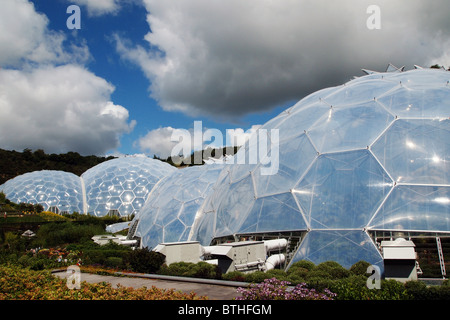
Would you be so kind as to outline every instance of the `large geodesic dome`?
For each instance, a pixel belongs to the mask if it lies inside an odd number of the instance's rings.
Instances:
[[[81,177],[86,191],[86,203],[87,207],[84,211],[97,216],[104,216],[108,214],[118,214],[121,216],[128,216],[137,213],[143,206],[147,196],[154,186],[160,179],[177,170],[173,166],[161,161],[142,156],[130,156],[113,159],[95,166],[83,173]]]
[[[449,172],[450,150],[450,73],[443,70],[419,69],[402,72],[371,72],[337,87],[329,88],[313,93],[262,126],[258,132],[279,132],[278,150],[268,149],[267,157],[278,151],[278,171],[274,174],[261,174],[264,163],[227,165],[220,175],[212,193],[205,202],[194,226],[192,239],[208,245],[222,239],[268,235],[285,236],[297,240],[290,253],[290,263],[305,259],[318,263],[331,260],[348,267],[361,260],[382,266],[382,256],[374,240],[374,234],[388,232],[434,234],[450,233],[450,176]],[[248,142],[237,154],[249,152],[251,146]]]
[[[187,241],[197,213],[205,198],[209,195],[216,180],[223,167],[221,164],[208,164],[201,166],[196,166],[180,169],[162,179],[153,189],[149,195],[147,201],[143,207],[135,217],[131,225],[128,238],[139,237],[142,247],[155,248],[159,243]]]
[[[82,212],[83,208],[83,201],[82,186],[80,178],[76,175],[68,172],[49,170],[43,170],[23,174],[7,181],[0,187],[0,191],[3,191],[9,200],[18,203],[22,203],[41,204],[45,210],[57,213],[67,212],[71,213],[75,211]]]

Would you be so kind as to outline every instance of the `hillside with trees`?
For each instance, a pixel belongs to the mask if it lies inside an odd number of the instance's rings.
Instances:
[[[57,170],[74,173],[79,176],[87,170],[96,165],[108,160],[114,159],[114,156],[102,157],[93,155],[87,156],[83,156],[76,152],[70,152],[62,154],[46,154],[41,148],[34,151],[25,148],[22,152],[0,149],[0,185],[13,178],[24,173],[42,170]],[[155,156],[153,158],[170,164],[178,167],[183,161],[182,167],[187,162],[187,166],[200,164],[196,164],[193,157],[205,160],[212,158],[219,158],[223,155],[233,155],[240,148],[236,147],[230,148],[221,148],[213,149],[209,148],[205,150],[195,152],[190,155],[190,162],[182,157],[176,160],[169,157],[166,160]],[[205,164],[203,160],[201,164]]]
[[[34,151],[30,149],[26,149],[22,152],[0,149],[0,184],[2,184],[8,180],[24,173],[41,170],[59,170],[73,173],[77,175],[80,175],[88,169],[100,163],[114,158],[113,156],[103,157],[93,156],[83,156],[76,152],[70,152],[62,154],[46,154],[43,150],[39,149]]]

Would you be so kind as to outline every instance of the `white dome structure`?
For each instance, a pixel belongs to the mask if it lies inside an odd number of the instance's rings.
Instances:
[[[235,164],[226,166],[198,215],[190,240],[197,240],[206,246],[224,239],[270,234],[289,237],[296,234],[299,243],[291,250],[290,262],[306,259],[316,263],[333,260],[348,268],[360,259],[382,267],[382,256],[374,240],[375,234],[385,232],[450,233],[450,72],[433,69],[417,69],[404,72],[395,68],[395,72],[373,73],[352,80],[340,86],[326,89],[313,93],[265,124],[259,129],[277,129],[279,134],[279,168],[275,175],[262,175],[260,169],[264,165]],[[237,153],[250,151],[248,143]]]
[[[67,212],[71,213],[75,211],[82,212],[83,208],[82,186],[80,178],[76,175],[68,172],[49,170],[43,170],[23,174],[7,181],[0,187],[0,191],[4,192],[8,199],[17,203],[22,203],[41,204],[46,211],[51,211],[57,213]]]
[[[189,167],[181,169],[163,178],[153,189],[149,195],[146,203],[133,220],[128,237],[130,239],[136,237],[140,238],[140,245],[143,247],[155,248],[158,244],[166,242],[175,242],[186,241],[188,238],[197,213],[205,198],[209,195],[216,180],[223,167],[221,164],[205,164],[207,165]]]
[[[161,161],[142,156],[126,156],[101,163],[84,172],[80,177],[74,174],[62,171],[51,170],[35,171],[18,176],[5,182],[0,188],[11,201],[37,204],[41,204],[45,210],[50,210],[57,213],[70,212],[88,213],[100,217],[110,214],[122,216],[129,216],[133,214],[137,214],[144,204],[148,194],[160,179],[176,171],[175,167]]]
[[[146,157],[142,156],[127,156],[106,161],[95,166],[83,173],[81,177],[85,187],[86,193],[86,207],[84,211],[99,217],[113,213],[122,216],[128,216],[136,213],[142,208],[149,193],[159,180],[177,170],[176,168],[164,162]]]

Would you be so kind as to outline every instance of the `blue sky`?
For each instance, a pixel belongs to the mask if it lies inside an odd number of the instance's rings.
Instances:
[[[222,131],[224,135],[227,129],[241,128],[245,131],[251,128],[252,124],[262,124],[283,110],[286,106],[276,107],[272,110],[259,114],[235,118],[232,122],[216,118],[197,116],[193,117],[179,112],[165,112],[150,95],[148,81],[139,67],[130,62],[123,59],[115,49],[114,35],[118,34],[134,44],[149,47],[143,39],[150,29],[146,19],[147,11],[139,2],[122,4],[120,11],[114,14],[106,14],[98,16],[90,16],[86,6],[80,5],[81,15],[81,29],[75,31],[67,29],[66,22],[71,15],[65,12],[70,3],[66,1],[33,1],[36,11],[43,13],[49,18],[49,29],[66,33],[69,40],[76,42],[85,41],[91,55],[86,67],[98,76],[102,77],[115,86],[115,90],[111,96],[112,101],[128,109],[131,119],[136,119],[136,124],[131,133],[121,135],[120,147],[108,152],[130,154],[142,152],[135,142],[141,137],[145,136],[149,130],[165,127],[181,128],[190,129],[195,121],[202,121],[203,127],[216,128]],[[148,153],[151,150],[144,150]]]
[[[308,94],[325,87],[339,85],[361,74],[361,68],[383,71],[388,63],[412,68],[414,64],[426,66],[436,63],[449,67],[450,30],[446,0],[429,2],[416,0],[407,2],[378,1],[380,29],[370,30],[367,26],[369,1],[342,0],[337,2],[296,0],[275,2],[267,0],[256,1],[164,0],[4,0],[0,5],[0,109],[0,148],[17,150],[42,148],[49,153],[74,151],[84,154],[144,154],[167,156],[175,142],[170,142],[170,134],[177,129],[192,129],[195,121],[202,121],[203,128],[216,128],[224,133],[229,129],[239,129],[234,134],[242,135],[267,121]],[[77,4],[81,11],[81,30],[69,30],[65,24],[71,14],[66,13],[67,6]]]

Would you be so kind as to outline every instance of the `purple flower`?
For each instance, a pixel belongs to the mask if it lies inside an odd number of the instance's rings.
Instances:
[[[292,283],[285,281],[281,281],[275,278],[265,279],[264,282],[257,284],[252,284],[247,288],[238,288],[236,291],[242,295],[235,300],[332,300],[337,295],[325,288],[324,293],[318,292],[314,289],[308,289],[305,283],[301,283],[292,288],[288,286]]]

